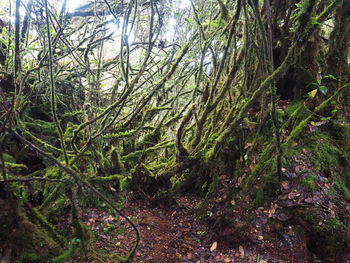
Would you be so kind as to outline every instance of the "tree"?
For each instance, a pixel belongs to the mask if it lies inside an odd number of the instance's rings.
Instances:
[[[50,204],[64,198],[70,200],[76,231],[83,248],[86,237],[77,212],[84,201],[79,199],[80,193],[90,191],[106,202],[120,215],[124,216],[105,195],[106,185],[112,185],[120,190],[126,187],[140,189],[147,195],[164,199],[158,189],[166,189],[166,199],[179,191],[202,191],[207,197],[214,192],[220,173],[234,174],[249,160],[252,151],[261,144],[258,137],[266,127],[271,137],[262,152],[258,163],[244,182],[246,191],[268,162],[277,181],[281,178],[282,166],[291,144],[312,119],[312,113],[300,120],[297,113],[303,110],[300,106],[288,122],[281,122],[277,106],[279,99],[302,100],[309,96],[313,113],[326,115],[331,117],[348,116],[349,107],[349,1],[329,1],[311,0],[288,2],[276,0],[266,1],[248,0],[228,1],[214,0],[168,1],[162,0],[140,1],[117,1],[101,0],[86,4],[73,11],[69,11],[69,1],[17,0],[13,10],[9,10],[8,16],[15,14],[14,25],[0,21],[1,46],[0,59],[0,110],[1,154],[3,179],[0,190],[14,203],[12,216],[20,218],[35,217],[37,225],[44,226],[56,244],[63,249],[69,247],[68,242],[55,231],[48,217]],[[21,198],[40,193],[45,196],[45,200],[35,200],[37,208],[18,202]],[[138,245],[139,235],[134,224],[127,219],[134,228],[137,240],[125,262],[131,262]],[[282,139],[281,132],[293,121],[297,122],[289,134]],[[25,195],[13,182],[26,185]],[[331,105],[336,99],[341,101],[336,110]],[[52,257],[59,257],[52,246]],[[73,241],[69,250],[77,248]],[[342,93],[346,94],[341,100],[338,96]],[[347,114],[339,113],[346,108]]]

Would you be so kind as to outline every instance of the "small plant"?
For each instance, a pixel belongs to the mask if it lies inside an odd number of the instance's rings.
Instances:
[[[324,85],[324,81],[327,79],[337,80],[336,79],[333,75],[329,75],[321,76],[320,73],[317,77],[316,81],[309,84],[307,87],[312,86],[313,86],[316,88],[314,89],[308,93],[308,94],[310,98],[314,98],[316,95],[319,90],[323,95],[326,95],[328,92],[328,87]]]

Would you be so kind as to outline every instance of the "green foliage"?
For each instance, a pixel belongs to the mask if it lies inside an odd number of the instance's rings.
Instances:
[[[328,91],[328,87],[323,84],[324,81],[328,79],[336,80],[336,78],[332,75],[325,75],[327,76],[317,78],[315,82],[310,83],[308,86],[313,86],[317,88],[309,92],[309,97],[314,98],[316,95],[318,90],[324,95],[326,95]]]
[[[58,167],[56,166],[50,166],[45,169],[45,172],[44,177],[49,178],[59,178],[61,173]]]
[[[37,119],[33,119],[29,122],[23,122],[25,128],[32,132],[37,134],[54,135],[56,136],[56,131],[55,124],[52,122],[48,122],[41,120]]]
[[[348,174],[348,178],[347,178],[342,177],[335,179],[334,183],[334,187],[336,191],[342,195],[347,201],[350,201],[350,192],[349,188],[346,183],[346,178],[347,180],[350,176]]]
[[[6,162],[5,160],[5,168],[11,172],[13,173],[17,173],[23,171],[23,170],[27,170],[28,168],[27,166],[23,164],[19,164],[10,162]]]
[[[52,259],[51,259],[53,263],[62,263],[66,261],[68,259],[72,257],[79,246],[79,245],[81,242],[81,240],[79,239],[73,239],[70,244],[70,248],[67,250],[62,254]]]
[[[301,185],[309,190],[309,191],[314,192],[318,190],[319,188],[316,183],[317,179],[317,176],[313,174],[309,174],[311,175],[308,175],[302,180]]]
[[[108,155],[110,159],[111,166],[109,170],[110,170],[111,173],[123,174],[125,172],[125,168],[123,163],[121,162],[119,153],[117,149],[118,148],[113,147],[112,148],[109,152]]]
[[[342,153],[340,149],[334,145],[330,137],[326,133],[317,132],[311,133],[308,137],[308,147],[314,155],[313,159],[317,171],[324,171],[330,174],[334,174],[334,168],[339,166],[339,161]]]
[[[320,249],[320,254],[324,256],[327,262],[332,262],[349,246],[350,238],[344,225],[340,222],[339,218],[335,217],[331,217],[326,220],[323,224],[314,226],[315,234],[317,239],[318,239],[317,243],[320,244],[319,251]]]
[[[5,164],[6,162],[9,163],[16,163],[15,158],[9,154],[7,153],[3,153],[3,157]]]
[[[26,262],[44,263],[48,262],[51,257],[61,253],[62,250],[45,229],[38,226],[29,221],[25,215],[23,215],[23,220],[19,222],[18,232],[16,233],[15,242],[18,250],[21,251],[21,256],[18,261],[19,262],[28,263]]]
[[[28,207],[30,211],[30,214],[36,222],[38,224],[45,228],[48,231],[55,241],[63,247],[65,246],[65,239],[58,233],[53,225],[49,222],[48,221],[46,217],[39,212],[40,211],[35,208],[32,208]]]

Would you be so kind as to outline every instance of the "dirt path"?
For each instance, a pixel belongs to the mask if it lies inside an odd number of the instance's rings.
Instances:
[[[232,225],[223,217],[218,216],[214,207],[208,212],[209,220],[198,220],[196,214],[199,197],[187,195],[177,198],[177,204],[171,207],[153,206],[142,200],[133,201],[125,207],[125,211],[128,215],[137,225],[140,231],[142,239],[134,262],[143,263],[192,262],[199,263],[222,262],[226,263],[241,262],[257,262],[261,263],[268,262],[321,262],[311,255],[306,247],[306,241],[303,236],[298,234],[293,225],[277,223],[272,226],[268,224],[270,211],[261,208],[253,211],[233,211],[236,215],[236,225]],[[91,263],[104,262],[118,262],[115,256],[117,253],[126,255],[127,251],[133,245],[134,233],[125,221],[113,217],[105,212],[101,212],[96,209],[90,209],[84,216],[85,222],[98,237],[97,241],[91,244],[90,251],[86,257],[82,258],[77,257],[73,262],[87,262]],[[209,218],[214,217],[222,219],[211,222]],[[243,218],[251,220],[249,224],[243,222]]]

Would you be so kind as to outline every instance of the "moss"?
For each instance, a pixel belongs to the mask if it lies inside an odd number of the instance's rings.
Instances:
[[[78,239],[73,239],[70,245],[70,248],[60,255],[52,259],[51,263],[60,263],[65,262],[65,261],[73,256],[79,246],[79,245],[81,241]]]
[[[47,219],[35,208],[33,208],[29,206],[27,206],[29,210],[31,216],[35,221],[46,229],[54,239],[55,241],[61,245],[61,247],[64,247],[65,245],[65,239],[58,233],[53,225],[49,223]]]
[[[339,160],[342,154],[341,150],[337,147],[333,145],[333,143],[328,135],[320,132],[316,132],[309,135],[307,139],[309,144],[307,146],[314,155],[313,160],[317,171],[324,171],[332,175],[334,168],[340,165]]]
[[[15,158],[9,154],[5,153],[3,153],[3,156],[4,162],[12,163],[16,163]]]
[[[5,168],[11,172],[20,172],[24,170],[27,170],[28,168],[27,166],[23,164],[19,164],[10,162],[6,162],[5,160]]]
[[[318,246],[319,246],[316,250],[318,254],[322,256],[326,262],[337,262],[338,258],[344,251],[349,246],[350,238],[345,227],[339,220],[337,217],[333,217],[326,220],[322,225],[318,225],[314,227],[315,235],[315,239],[317,239]]]
[[[22,215],[22,219],[18,225],[18,229],[15,235],[15,240],[17,254],[20,254],[21,256],[18,261],[19,262],[27,263],[30,262],[42,263],[50,262],[50,258],[57,255],[62,251],[59,245],[52,239],[47,231],[39,226],[35,225],[26,218],[26,216]]]
[[[112,147],[112,148],[108,154],[110,161],[111,165],[110,169],[109,169],[111,173],[117,174],[121,174],[125,172],[125,168],[123,163],[121,162],[119,153],[115,147]]]
[[[317,176],[315,175],[307,175],[307,177],[306,177],[302,180],[301,185],[309,190],[310,192],[314,192],[318,190],[319,188],[316,183],[317,179]]]
[[[307,230],[305,234],[308,236],[308,249],[312,252],[316,254],[323,262],[340,262],[339,258],[343,253],[349,249],[350,241],[350,236],[348,235],[348,231],[346,227],[340,220],[338,217],[324,217],[326,216],[323,212],[316,208],[310,208],[308,209],[293,209],[293,213],[298,217],[302,218],[305,222],[305,226]]]
[[[78,125],[71,122],[68,122],[67,127],[65,131],[64,136],[66,138],[72,138],[73,136],[74,131],[78,126]]]
[[[212,133],[209,137],[207,143],[205,147],[205,149],[209,149],[204,153],[204,161],[207,165],[211,160],[212,162],[214,155],[215,157],[216,152],[215,151],[216,145],[220,139],[220,134],[218,133]]]
[[[60,169],[56,166],[50,166],[45,169],[45,178],[57,178],[61,177],[59,176],[61,172],[60,173]]]
[[[334,186],[337,191],[338,192],[348,201],[350,201],[350,191],[347,185],[346,184],[345,178],[337,178],[334,182]]]
[[[278,179],[275,173],[271,173],[263,179],[263,183],[261,187],[257,192],[253,201],[253,206],[258,207],[263,206],[266,202],[270,201],[276,194],[279,186]]]
[[[47,122],[42,120],[36,119],[34,119],[29,122],[23,122],[24,126],[25,124],[26,129],[28,129],[32,132],[39,134],[54,135],[56,136],[56,131],[55,124],[52,122]]]
[[[154,146],[143,150],[139,150],[131,153],[122,157],[122,161],[126,162],[131,161],[136,161],[143,155],[147,153],[153,152],[161,149],[169,147],[172,147],[176,144],[170,140],[169,141],[165,141]]]
[[[273,159],[271,159],[271,149],[269,144],[268,146],[266,146],[262,153],[261,153],[258,164],[255,167],[251,173],[245,181],[243,187],[246,190],[250,187],[252,182],[255,180],[256,176],[262,173],[264,169],[272,164]]]
[[[80,116],[83,115],[83,111],[81,110],[73,112],[67,112],[63,114],[62,114],[61,118],[64,119],[62,118],[68,119],[72,119]]]
[[[29,253],[27,254],[21,255],[19,259],[18,258],[17,263],[46,263],[48,258],[45,256],[40,255],[33,253]]]
[[[155,130],[149,133],[144,135],[144,136],[136,145],[136,149],[139,150],[146,148],[152,147],[156,145],[159,141],[161,136],[160,129],[155,129]]]

